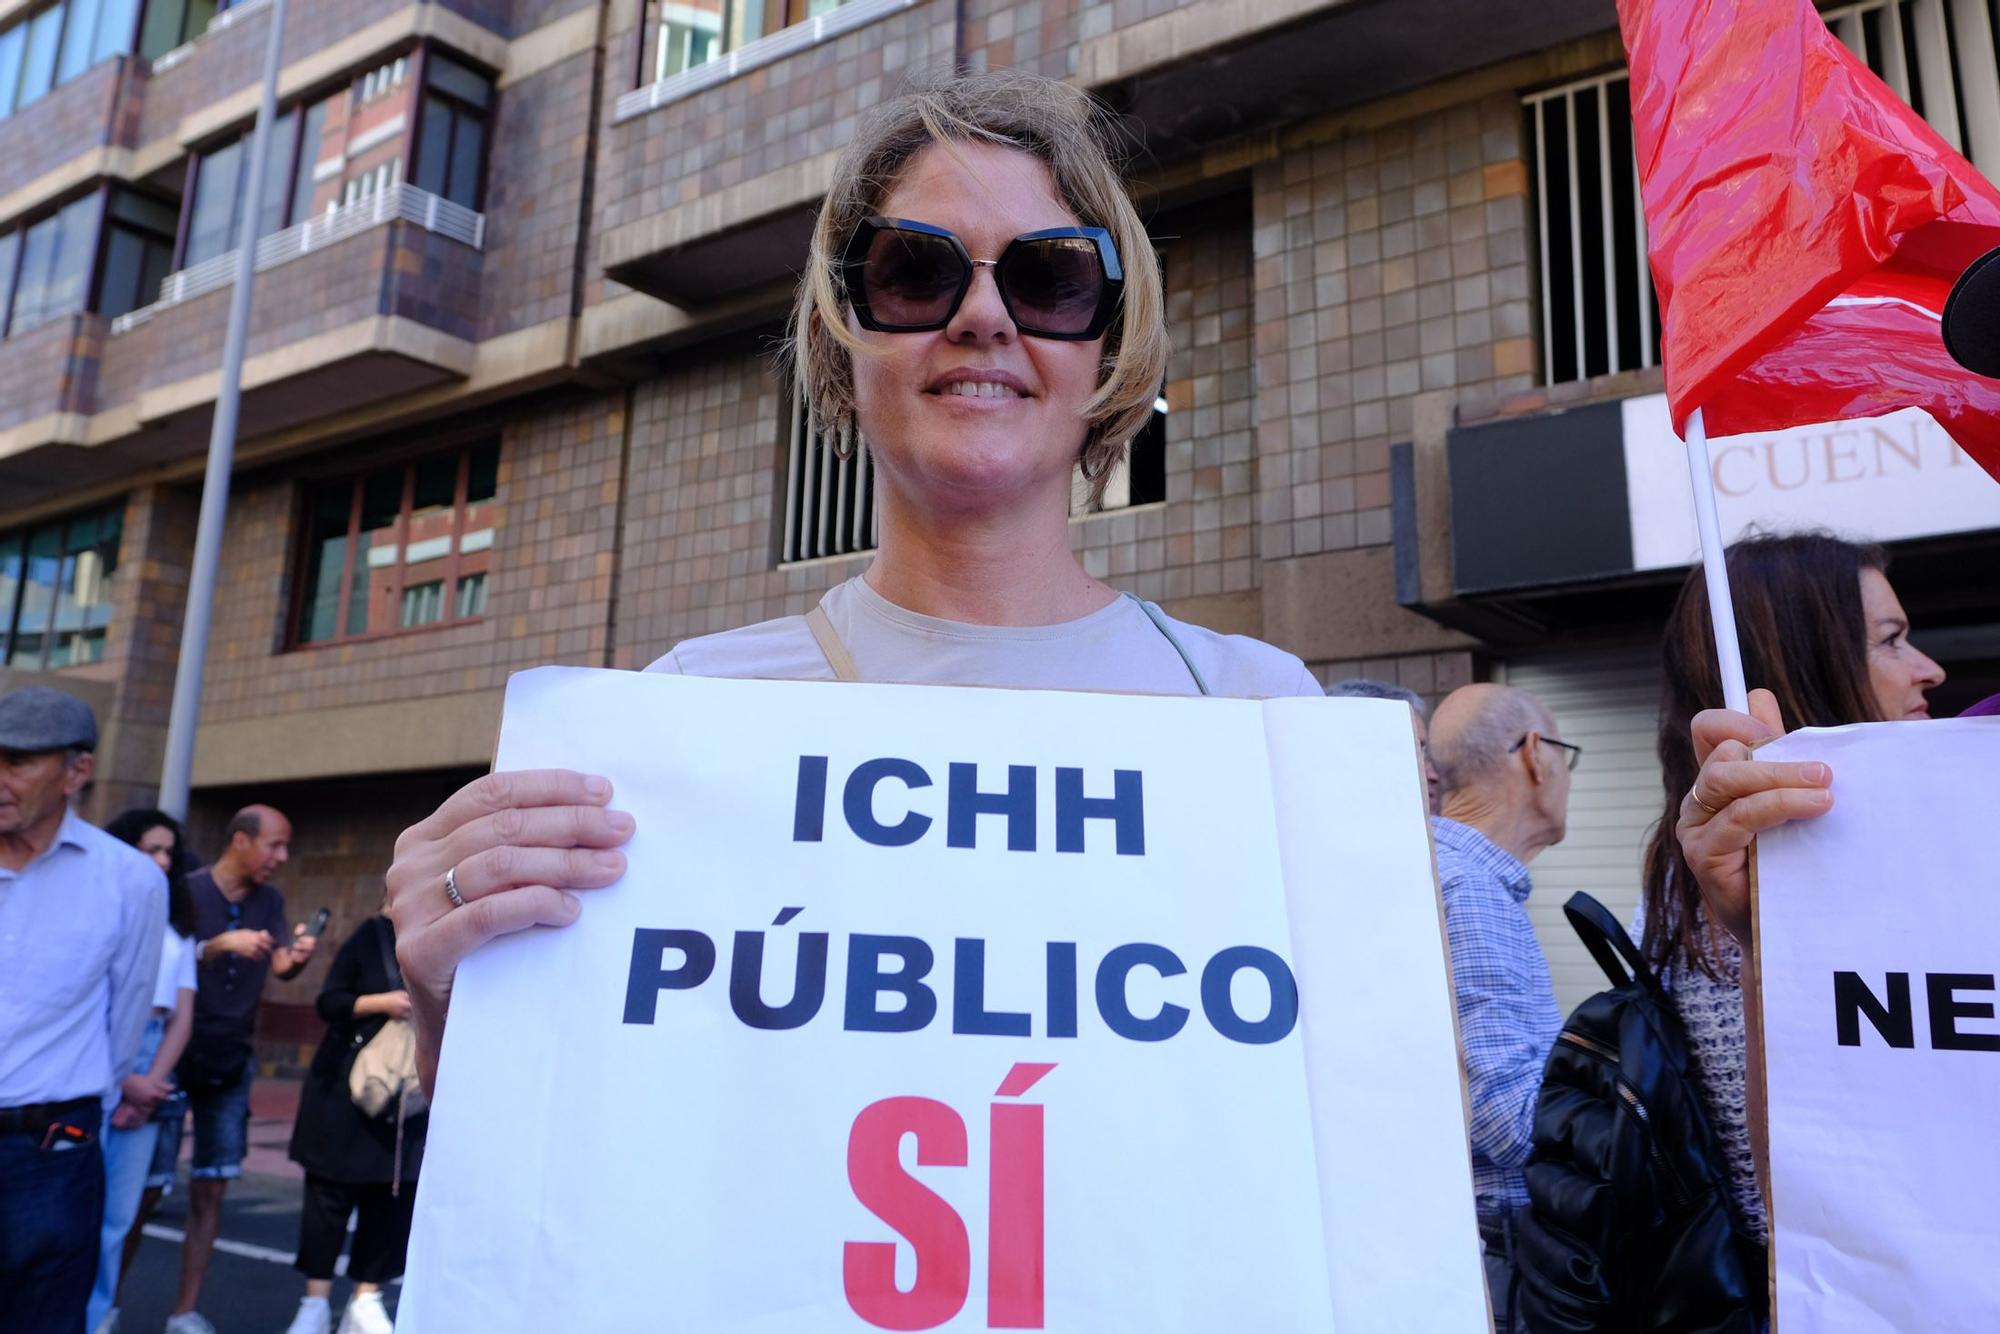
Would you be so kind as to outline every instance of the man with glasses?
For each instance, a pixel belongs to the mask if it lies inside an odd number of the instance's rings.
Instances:
[[[97,1267],[105,1185],[100,1135],[105,1098],[117,1101],[121,1077],[135,1061],[150,1010],[167,912],[166,882],[150,858],[81,820],[68,804],[90,781],[98,730],[90,708],[64,692],[32,686],[0,695],[0,1329],[13,1334],[74,1334],[82,1328]]]
[[[1442,783],[1441,813],[1432,823],[1470,1101],[1474,1189],[1498,1334],[1512,1331],[1514,1269],[1508,1216],[1528,1199],[1524,1177],[1544,1065],[1562,1024],[1547,963],[1525,908],[1533,887],[1526,864],[1564,837],[1571,774],[1581,749],[1559,739],[1556,721],[1538,699],[1521,690],[1481,683],[1456,690],[1440,703],[1431,721],[1430,749]]]
[[[199,968],[193,1033],[176,1075],[188,1095],[194,1130],[187,1234],[183,1249],[178,1303],[166,1326],[167,1334],[213,1334],[213,1326],[195,1311],[218,1233],[227,1181],[240,1175],[246,1151],[256,1015],[267,975],[287,981],[303,972],[317,942],[301,928],[287,929],[283,895],[267,881],[288,859],[292,828],[284,815],[267,805],[251,805],[238,812],[226,827],[227,848],[212,866],[188,876],[188,887],[194,910]],[[162,1131],[177,1150],[180,1127]]]

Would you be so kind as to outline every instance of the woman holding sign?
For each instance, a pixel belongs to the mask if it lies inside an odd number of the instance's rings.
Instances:
[[[1168,345],[1158,259],[1112,162],[1106,120],[1088,96],[1064,83],[1009,72],[953,77],[885,104],[844,153],[819,216],[792,323],[793,365],[818,429],[871,448],[879,487],[879,551],[867,572],[831,590],[813,612],[681,643],[652,669],[703,675],[1269,697],[1321,693],[1299,660],[1261,642],[1187,626],[1087,575],[1071,551],[1068,530],[1072,476],[1079,470],[1097,493],[1150,413],[1165,374]],[[587,774],[541,771],[492,774],[467,785],[400,838],[387,882],[427,1080],[431,1079],[457,962],[499,934],[575,920],[583,891],[619,878],[633,819],[609,808],[610,784]]]
[[[1667,702],[1661,722],[1660,750],[1668,793],[1668,813],[1645,854],[1643,910],[1646,953],[1673,995],[1703,1071],[1712,1122],[1731,1159],[1735,1205],[1744,1225],[1761,1241],[1766,1235],[1761,1035],[1756,1019],[1756,965],[1751,943],[1748,854],[1755,835],[1794,819],[1811,819],[1832,808],[1832,774],[1826,764],[1756,761],[1750,748],[1793,727],[1929,718],[1925,692],[1944,681],[1943,669],[1909,642],[1910,622],[1885,574],[1885,553],[1819,533],[1749,539],[1730,547],[1728,565],[1749,676],[1773,687],[1751,691],[1751,716],[1700,705],[1721,696],[1705,591],[1698,569],[1684,587],[1666,635]]]

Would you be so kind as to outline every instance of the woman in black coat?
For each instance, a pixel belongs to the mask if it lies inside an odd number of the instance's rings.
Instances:
[[[395,1109],[372,1118],[353,1102],[347,1078],[355,1056],[391,1019],[408,1020],[411,1006],[394,959],[395,930],[386,916],[367,919],[339,948],[317,1000],[317,1011],[328,1026],[305,1079],[289,1155],[307,1171],[297,1267],[307,1278],[307,1289],[291,1334],[326,1334],[332,1324],[328,1299],[349,1216],[358,1213],[349,1270],[357,1289],[340,1324],[350,1334],[385,1334],[391,1326],[381,1298],[381,1285],[402,1275],[427,1121],[424,1115],[403,1118],[399,1127]]]

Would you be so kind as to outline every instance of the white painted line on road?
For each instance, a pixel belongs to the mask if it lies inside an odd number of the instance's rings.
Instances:
[[[294,1252],[219,1237],[215,1243],[215,1250],[238,1257],[291,1267],[295,1259]],[[143,1236],[179,1244],[184,1243],[186,1234],[183,1230],[149,1222],[143,1229]],[[343,1253],[336,1261],[335,1270],[336,1277],[346,1276],[349,1258]]]

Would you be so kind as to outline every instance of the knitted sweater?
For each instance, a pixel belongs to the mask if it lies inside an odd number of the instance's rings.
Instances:
[[[1671,964],[1661,971],[1661,981],[1673,1002],[1684,1027],[1712,1126],[1727,1156],[1733,1200],[1744,1228],[1760,1242],[1768,1242],[1768,1224],[1755,1171],[1748,1120],[1747,1051],[1740,978],[1741,948],[1723,932],[1714,945],[1717,978],[1689,965]],[[1643,939],[1645,923],[1643,898],[1630,928],[1634,939]],[[1707,925],[1697,909],[1697,924]]]

